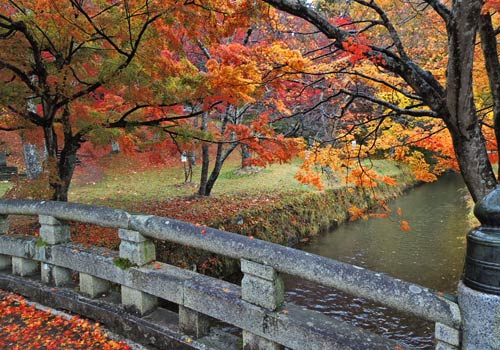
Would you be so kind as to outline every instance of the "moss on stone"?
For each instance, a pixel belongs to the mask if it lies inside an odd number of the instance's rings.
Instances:
[[[41,248],[49,245],[50,244],[46,242],[41,238],[39,238],[36,242],[35,247],[37,248]]]
[[[113,261],[114,265],[123,270],[133,267],[138,266],[129,260],[130,259],[125,258],[117,257],[119,258],[114,258]]]

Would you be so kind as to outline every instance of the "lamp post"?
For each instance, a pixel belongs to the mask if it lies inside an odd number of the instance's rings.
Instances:
[[[500,349],[500,226],[500,186],[497,187],[477,203],[474,209],[474,213],[482,225],[470,231],[467,236],[467,249],[463,279],[459,285],[458,298],[463,320],[462,350],[491,350]]]
[[[474,211],[475,215],[481,223],[481,226],[470,231],[467,237],[467,251],[465,263],[464,278],[463,277],[464,284],[473,289],[486,293],[500,295],[500,186],[498,186],[486,196],[475,206]]]

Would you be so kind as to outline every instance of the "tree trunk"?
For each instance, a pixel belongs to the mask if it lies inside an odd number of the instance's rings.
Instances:
[[[474,201],[477,202],[496,186],[496,180],[487,153],[483,136],[474,103],[472,74],[475,43],[482,2],[475,0],[454,1],[452,14],[448,23],[449,46],[448,50],[449,54],[447,74],[446,105],[449,114],[443,116],[452,137],[455,151],[462,175]]]
[[[69,189],[76,164],[77,156],[77,152],[80,147],[80,143],[77,140],[71,139],[66,141],[63,149],[61,152],[58,162],[58,174],[59,180],[56,186],[54,195],[53,200],[62,201],[67,201]]]
[[[487,14],[481,17],[480,25],[479,25],[481,40],[481,45],[485,61],[485,65],[489,81],[490,88],[493,101],[494,130],[497,143],[497,155],[500,155],[500,74],[500,61],[498,56],[497,41],[494,27],[493,26],[491,16]],[[498,163],[499,169],[499,180],[500,178],[500,162]]]
[[[224,143],[218,143],[214,167],[211,172],[210,177],[205,184],[203,194],[201,191],[201,184],[199,194],[204,196],[208,196],[210,195],[214,185],[220,174],[223,164],[227,158],[236,148],[239,143],[234,140],[235,136],[233,133],[232,138],[234,143],[230,144],[224,152]],[[223,135],[226,131],[227,125],[229,121],[229,115],[230,111],[228,109],[222,118],[222,122],[220,128],[220,133]],[[208,170],[208,163],[207,168]]]
[[[45,147],[47,155],[44,166],[49,175],[49,185],[52,190],[51,199],[56,200],[61,197],[60,193],[60,186],[59,165],[57,153],[58,153],[58,149],[57,136],[52,125],[48,127],[44,127],[44,133]]]
[[[235,150],[239,143],[234,143],[227,148],[225,152],[223,152],[223,145],[219,144],[217,149],[217,153],[215,161],[214,167],[207,182],[205,192],[205,196],[209,196],[215,184],[215,183],[219,176],[223,165],[228,156]]]
[[[201,196],[207,196],[206,191],[207,183],[208,179],[209,165],[210,161],[209,156],[209,145],[206,143],[202,143],[202,164],[201,171],[200,184],[198,194]],[[208,129],[208,113],[204,113],[202,117],[202,130],[205,131]]]
[[[496,180],[486,151],[484,138],[481,132],[479,124],[475,124],[465,135],[457,132],[453,132],[453,126],[449,126],[457,159],[459,164],[461,173],[465,183],[474,201],[477,202],[488,193],[496,186]]]
[[[219,144],[217,147],[217,152],[214,167],[206,184],[204,196],[210,196],[211,192],[216,181],[220,173],[223,163],[222,153],[223,149],[223,145]]]
[[[82,134],[74,135],[69,120],[69,108],[67,107],[62,114],[61,119],[64,137],[64,144],[60,154],[58,154],[58,140],[53,125],[49,127],[44,128],[44,135],[47,152],[47,169],[49,176],[49,184],[53,191],[52,196],[52,200],[61,201],[68,201],[68,193],[76,163],[77,156],[77,152],[80,147]]]
[[[249,166],[248,162],[252,155],[247,144],[242,144],[241,147],[241,153],[242,157],[241,162],[241,168],[243,169]]]

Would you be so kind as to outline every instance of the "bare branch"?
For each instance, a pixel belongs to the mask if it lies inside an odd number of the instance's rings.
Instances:
[[[350,91],[348,90],[342,89],[341,92],[347,95],[354,96],[352,97],[364,99],[384,107],[391,109],[399,114],[417,117],[430,117],[437,118],[439,117],[437,113],[431,110],[419,110],[404,108],[398,106],[381,99],[379,99],[369,95],[363,93]]]
[[[369,58],[373,58],[374,64],[383,69],[396,74],[403,78],[422,98],[428,106],[442,116],[448,116],[447,109],[444,98],[445,90],[434,76],[420,67],[415,62],[404,56],[400,57],[390,50],[372,45],[367,46],[371,49],[364,54]],[[281,10],[296,16],[305,20],[317,27],[326,37],[334,40],[334,46],[341,50],[344,50],[343,44],[349,38],[353,38],[353,34],[333,24],[326,18],[304,3],[292,0],[265,0],[263,1]]]
[[[438,0],[423,0],[432,7],[441,17],[446,22],[444,23],[448,23],[450,19],[451,14],[451,10],[446,6]]]
[[[383,9],[380,7],[373,1],[368,2],[364,0],[354,0],[358,3],[362,5],[372,9],[378,14],[382,21],[384,27],[386,28],[390,35],[399,53],[402,57],[406,59],[408,58],[401,40],[396,30],[392,24],[389,18]]]

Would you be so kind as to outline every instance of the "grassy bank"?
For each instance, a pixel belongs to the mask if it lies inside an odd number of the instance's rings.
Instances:
[[[0,198],[4,195],[11,186],[11,183],[7,182],[0,182]]]
[[[71,201],[87,203],[99,203],[109,205],[121,205],[127,207],[139,201],[144,202],[163,202],[172,199],[196,194],[201,167],[197,166],[193,168],[193,183],[184,183],[184,174],[181,166],[172,166],[137,169],[124,158],[114,158],[109,161],[102,173],[94,180],[83,172],[84,182],[77,177],[70,188],[69,197]],[[213,197],[243,193],[256,195],[264,193],[282,192],[315,191],[314,187],[299,183],[294,177],[300,165],[300,160],[296,160],[288,164],[275,164],[251,173],[239,173],[239,159],[229,159],[223,168],[212,192]]]
[[[300,164],[298,160],[288,164],[270,166],[257,172],[247,173],[238,172],[239,165],[236,158],[225,166],[210,198],[195,197],[197,184],[183,183],[183,169],[179,166],[138,169],[122,158],[114,158],[104,167],[80,169],[70,190],[70,201],[118,207],[135,212],[157,215],[209,226],[285,245],[292,245],[325,231],[349,219],[349,208],[356,207],[360,208],[371,207],[379,201],[397,196],[415,182],[406,170],[389,161],[379,160],[372,163],[378,172],[393,177],[398,181],[396,186],[381,184],[375,189],[360,189],[337,182],[326,184],[325,190],[319,191],[312,186],[301,184],[294,178]],[[196,266],[199,271],[216,275],[225,274],[232,267],[234,262],[200,251],[165,242],[157,242],[158,259],[184,267]],[[116,230],[74,223],[72,231],[72,240],[83,243],[117,249],[119,244]],[[36,223],[23,230],[28,234],[36,230]],[[192,179],[199,178],[198,166]]]

